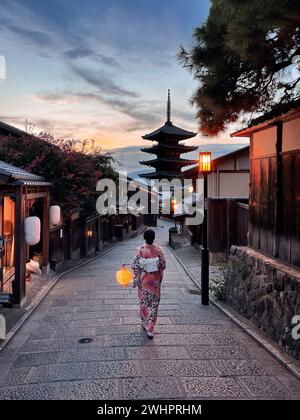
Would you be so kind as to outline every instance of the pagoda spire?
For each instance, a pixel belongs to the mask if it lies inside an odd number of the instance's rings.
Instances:
[[[142,139],[156,142],[156,144],[149,148],[142,149],[143,152],[153,154],[157,156],[156,158],[149,161],[139,162],[143,165],[154,168],[154,172],[142,174],[140,176],[146,179],[163,179],[184,178],[183,168],[197,163],[197,160],[183,159],[182,160],[181,155],[192,151],[196,151],[197,147],[181,144],[181,141],[195,137],[198,133],[191,132],[178,127],[172,124],[171,119],[171,95],[170,90],[168,90],[167,111],[167,120],[164,126],[149,134],[146,134]]]
[[[170,88],[168,91],[167,111],[167,123],[170,124],[171,124],[171,97]]]

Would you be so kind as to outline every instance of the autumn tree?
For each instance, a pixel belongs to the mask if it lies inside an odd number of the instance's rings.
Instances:
[[[33,135],[25,134],[21,137],[6,136],[0,138],[0,159],[8,163],[24,169],[35,174],[42,176],[49,182],[53,183],[52,192],[53,201],[60,204],[65,214],[68,214],[73,208],[81,208],[84,214],[88,215],[94,213],[96,200],[98,196],[96,190],[96,185],[101,177],[105,177],[114,178],[116,175],[112,167],[113,158],[108,154],[104,154],[98,149],[93,147],[84,152],[82,150],[82,143],[74,140],[56,139],[47,133],[41,133],[38,137]]]
[[[268,112],[276,106],[287,103],[299,96],[300,71],[293,65],[300,53],[300,0],[212,0],[210,12],[207,20],[203,25],[196,28],[194,32],[194,41],[191,49],[181,48],[179,59],[182,65],[190,71],[198,82],[199,86],[191,100],[196,107],[200,125],[200,131],[204,134],[212,136],[224,130],[229,124],[238,120],[240,116],[248,115],[253,112],[257,113]]]

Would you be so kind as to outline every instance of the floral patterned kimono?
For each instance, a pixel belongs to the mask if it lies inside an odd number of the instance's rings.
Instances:
[[[161,248],[154,244],[151,245],[145,244],[139,248],[133,262],[132,268],[135,276],[134,283],[138,288],[138,294],[140,305],[140,313],[143,327],[147,330],[147,332],[153,333],[158,314],[158,309],[160,301],[160,296],[161,284],[163,277],[163,273],[166,267],[166,262]],[[141,267],[140,260],[143,258],[155,258],[159,257],[159,262],[158,271],[153,273],[146,273]]]

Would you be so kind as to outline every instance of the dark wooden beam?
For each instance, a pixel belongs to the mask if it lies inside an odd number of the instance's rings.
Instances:
[[[49,193],[44,197],[43,202],[43,223],[42,227],[43,231],[43,267],[47,267],[49,263],[49,225],[50,227],[49,215],[50,197]]]
[[[282,217],[281,213],[282,201],[282,172],[283,168],[282,159],[282,152],[283,130],[283,125],[281,121],[275,124],[277,128],[276,153],[276,170],[275,193],[275,207],[274,212],[275,212],[274,235],[273,252],[273,256],[277,258],[279,257],[280,241],[280,236],[282,224]]]
[[[3,197],[0,193],[0,236],[4,235],[3,234],[3,227],[4,229],[3,222]],[[3,287],[3,269],[2,258],[0,255],[0,291],[2,291]]]
[[[253,146],[254,140],[253,135],[251,135],[249,152],[250,162],[250,168],[249,189],[249,229],[248,242],[248,246],[253,246],[253,211],[254,213],[253,206],[253,183],[254,185],[253,176],[253,165],[254,159]]]
[[[25,296],[26,292],[26,283],[25,260],[25,251],[24,222],[24,214],[25,208],[23,200],[22,186],[18,186],[16,189],[15,214],[15,240],[14,244],[15,262],[15,269],[14,292],[14,298],[16,304],[20,304]]]
[[[230,173],[233,174],[238,173],[236,174],[243,173],[248,173],[251,171],[247,169],[241,170],[223,170],[221,169],[217,171],[212,172],[215,174],[220,173],[218,174],[224,173],[228,173],[226,174]]]
[[[26,194],[27,201],[28,200],[41,198],[45,198],[50,194],[47,192],[38,192],[36,193],[30,193]]]

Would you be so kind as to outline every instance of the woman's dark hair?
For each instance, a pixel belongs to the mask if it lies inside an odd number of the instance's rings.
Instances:
[[[144,232],[144,239],[148,245],[152,245],[155,239],[155,232],[151,229],[149,229]]]

